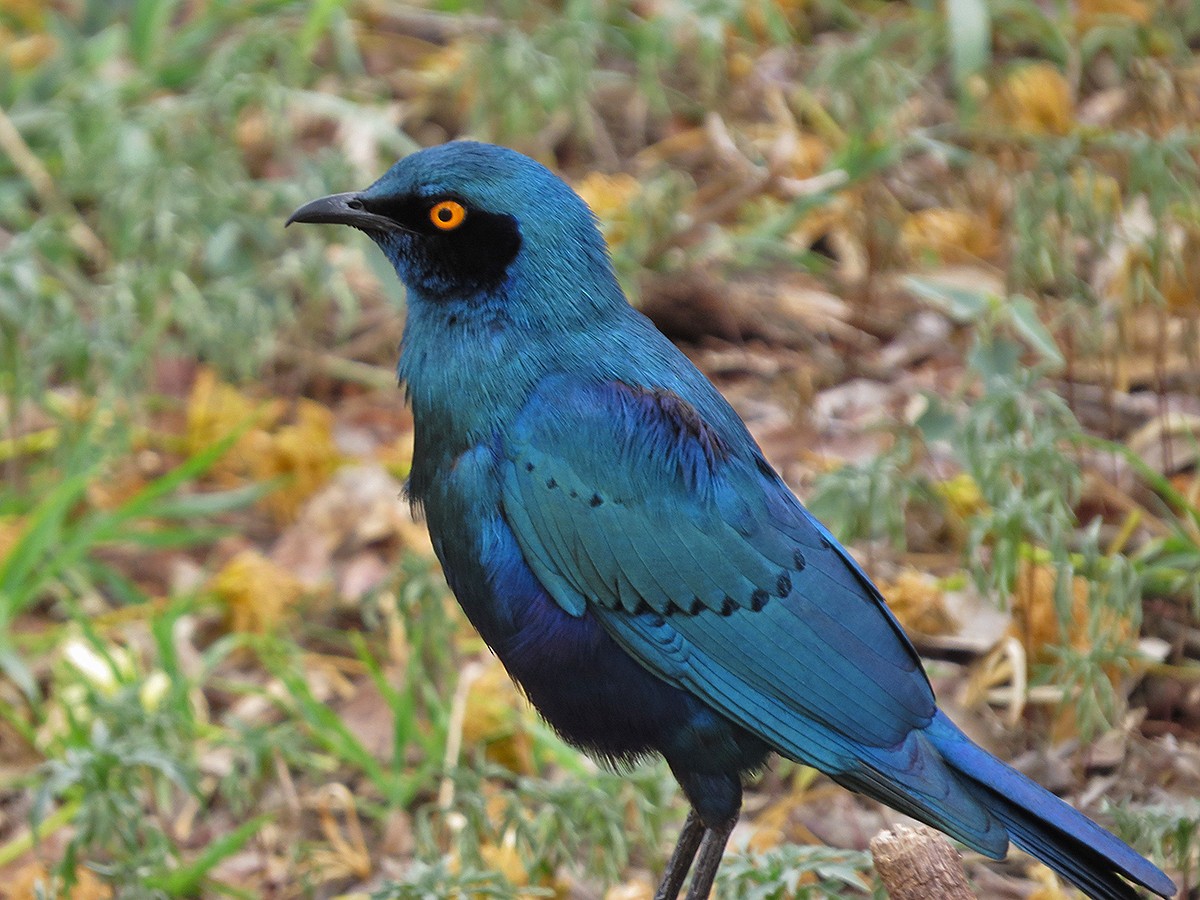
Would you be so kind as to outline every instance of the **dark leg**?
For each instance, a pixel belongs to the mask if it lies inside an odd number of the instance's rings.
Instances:
[[[694,810],[690,810],[674,850],[669,861],[661,883],[653,900],[676,900],[707,830]]]
[[[688,895],[686,900],[706,900],[709,896],[729,837],[738,819],[736,814],[720,827],[706,829],[700,849]]]

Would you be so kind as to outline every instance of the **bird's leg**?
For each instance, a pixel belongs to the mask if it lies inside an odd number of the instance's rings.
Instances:
[[[736,814],[718,828],[707,828],[703,838],[688,894],[686,900],[706,900],[709,896],[729,837],[738,819]]]
[[[695,811],[690,810],[673,852],[669,860],[661,883],[653,900],[676,900],[707,830]]]

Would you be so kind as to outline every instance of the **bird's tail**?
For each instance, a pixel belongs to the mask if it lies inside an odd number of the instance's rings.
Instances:
[[[924,733],[951,769],[963,776],[980,802],[1004,824],[1013,843],[1044,863],[1096,900],[1136,900],[1138,893],[1124,879],[1128,879],[1163,897],[1174,897],[1177,888],[1164,873],[1122,841],[1043,788],[971,742],[940,710]]]

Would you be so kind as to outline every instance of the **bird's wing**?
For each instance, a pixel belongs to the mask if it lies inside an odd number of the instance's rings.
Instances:
[[[677,394],[614,382],[591,382],[559,376],[542,384],[506,436],[503,510],[530,567],[561,607],[578,616],[590,608],[617,640],[647,668],[700,697],[734,721],[770,740],[779,750],[834,772],[860,769],[864,751],[874,747],[890,757],[883,770],[924,756],[908,739],[932,719],[936,703],[916,653],[871,582],[846,552],[791,494],[744,431],[722,434]]]

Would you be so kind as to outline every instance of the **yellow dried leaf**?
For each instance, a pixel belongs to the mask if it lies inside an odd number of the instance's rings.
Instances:
[[[207,367],[201,367],[196,374],[186,407],[186,449],[193,454],[202,451],[241,427],[252,418],[263,424],[260,404],[244,396],[233,387],[218,380],[214,371]]]
[[[1071,612],[1066,636],[1063,631],[1055,600],[1057,573],[1050,565],[1023,562],[1019,570],[1014,589],[1009,633],[1021,642],[1030,663],[1047,663],[1053,660],[1051,647],[1066,645],[1080,651],[1091,650],[1093,643],[1090,627],[1089,590],[1087,579],[1073,575],[1071,587]],[[1136,634],[1129,620],[1109,608],[1099,612],[1100,631],[1113,636],[1113,643],[1133,642]],[[1063,705],[1055,720],[1052,732],[1056,739],[1063,739],[1078,733],[1074,706],[1068,703]],[[1102,666],[1105,676],[1115,685],[1123,672],[1117,665]]]
[[[789,17],[789,22],[806,14],[813,5],[812,0],[773,0],[774,5],[782,12]]]
[[[1072,184],[1077,193],[1091,204],[1102,215],[1115,218],[1120,212],[1122,206],[1121,183],[1113,176],[1080,166],[1071,173]]]
[[[609,888],[604,895],[604,900],[643,900],[654,895],[655,885],[648,876],[640,875],[630,880],[618,885]]]
[[[235,632],[266,633],[276,628],[290,612],[304,592],[304,587],[292,574],[255,550],[243,550],[234,556],[212,580],[212,591],[227,605],[230,630]]]
[[[0,563],[5,559],[21,537],[25,528],[24,519],[10,515],[0,516]]]
[[[463,741],[466,746],[484,746],[487,759],[520,774],[533,773],[532,739],[527,727],[528,705],[501,665],[494,659],[472,685],[468,696],[463,729]]]
[[[574,188],[600,220],[605,238],[610,246],[617,246],[625,240],[629,232],[631,206],[641,189],[640,183],[630,175],[622,173],[611,175],[591,171]]]
[[[764,853],[779,846],[787,841],[786,827],[791,816],[791,804],[776,802],[759,812],[754,819],[754,830],[747,843],[747,849],[756,853]]]
[[[1039,886],[1025,900],[1069,900],[1076,895],[1074,891],[1064,888],[1056,874],[1044,864],[1037,863],[1029,869],[1032,878]]]
[[[45,27],[46,12],[53,7],[44,0],[4,0],[2,8],[6,19],[22,29],[37,30]]]
[[[726,58],[726,75],[730,82],[736,83],[753,75],[755,71],[755,57],[745,52],[733,52]],[[756,29],[756,25],[752,22],[747,25],[752,29]]]
[[[1057,573],[1048,565],[1022,563],[1014,589],[1010,633],[1019,639],[1032,662],[1049,662],[1048,648],[1065,643],[1055,600]],[[1071,586],[1072,598],[1071,622],[1086,623],[1088,591],[1086,579],[1074,575]],[[1077,639],[1073,636],[1070,643],[1075,646]]]
[[[1176,250],[1164,266],[1161,290],[1168,310],[1177,314],[1195,315],[1200,312],[1200,227],[1193,223],[1178,227],[1172,234],[1172,244]]]
[[[219,482],[236,483],[245,477],[254,450],[254,432],[270,428],[282,416],[283,404],[277,400],[265,403],[246,396],[232,386],[218,380],[212,369],[204,367],[197,373],[186,407],[185,451],[191,456],[203,451],[242,428],[250,427],[234,448],[215,464],[212,471]]]
[[[576,186],[576,190],[596,215],[602,219],[615,217],[626,209],[640,190],[640,185],[633,176],[623,173],[611,175],[597,172],[590,172]]]
[[[34,862],[21,868],[6,882],[5,889],[9,892],[4,895],[12,900],[36,900],[40,897],[61,895],[54,890],[55,885],[61,889],[57,876],[51,876],[40,862]],[[68,895],[71,900],[107,900],[113,896],[113,890],[87,868],[80,867],[75,870],[75,883]]]
[[[0,28],[0,54],[6,60],[8,67],[15,71],[27,71],[35,68],[55,55],[58,49],[57,41],[50,34],[40,33],[17,37],[6,29]]]
[[[256,479],[265,481],[281,477],[285,479],[282,486],[264,497],[262,502],[278,523],[290,521],[304,502],[329,480],[341,457],[333,437],[333,416],[330,410],[312,400],[301,400],[297,406],[295,423],[281,427],[264,442],[260,436],[252,436],[258,445],[251,459],[251,471]]]
[[[1061,72],[1050,63],[1033,63],[1010,69],[993,96],[993,110],[1000,120],[1017,132],[1036,135],[1050,134],[1065,135],[1072,129],[1074,121],[1074,107],[1070,87]]]
[[[783,132],[791,146],[791,153],[783,160],[776,159],[781,136],[781,125],[773,122],[747,126],[745,134],[757,150],[765,156],[771,158],[773,171],[784,177],[803,179],[814,177],[824,171],[830,152],[827,143],[813,133],[796,131],[793,127],[791,135]]]
[[[458,78],[466,71],[471,71],[469,56],[471,52],[472,41],[460,39],[445,45],[436,46],[436,52],[430,52],[422,55],[419,66],[420,70],[435,83],[440,83]]]
[[[914,569],[905,569],[892,581],[880,580],[880,589],[889,607],[905,629],[929,635],[953,634],[958,631],[959,625],[946,607],[944,592],[937,579]]]
[[[1141,25],[1149,24],[1154,12],[1154,5],[1146,0],[1077,0],[1075,6],[1076,24],[1081,33],[1100,25],[1113,24],[1114,19],[1123,19]]]
[[[284,482],[258,502],[281,524],[291,520],[304,501],[326,483],[341,459],[333,437],[333,414],[316,401],[302,399],[296,403],[292,422],[283,424],[284,402],[278,399],[263,402],[246,396],[230,385],[220,382],[210,369],[202,369],[197,376],[187,404],[185,445],[188,453],[195,454],[242,428],[246,429],[235,445],[212,469],[219,483],[234,484],[247,480],[266,481],[279,478]]]
[[[515,888],[530,886],[530,877],[515,841],[515,832],[508,830],[499,844],[486,843],[479,847],[480,855],[487,868],[502,875]]]
[[[996,229],[990,221],[980,214],[964,210],[945,208],[933,208],[913,212],[902,225],[902,242],[908,254],[917,260],[930,256],[943,262],[964,262],[989,258],[994,254],[999,242]]]
[[[943,499],[950,514],[959,520],[964,521],[987,510],[987,506],[978,485],[970,475],[964,472],[934,485],[934,492]]]

